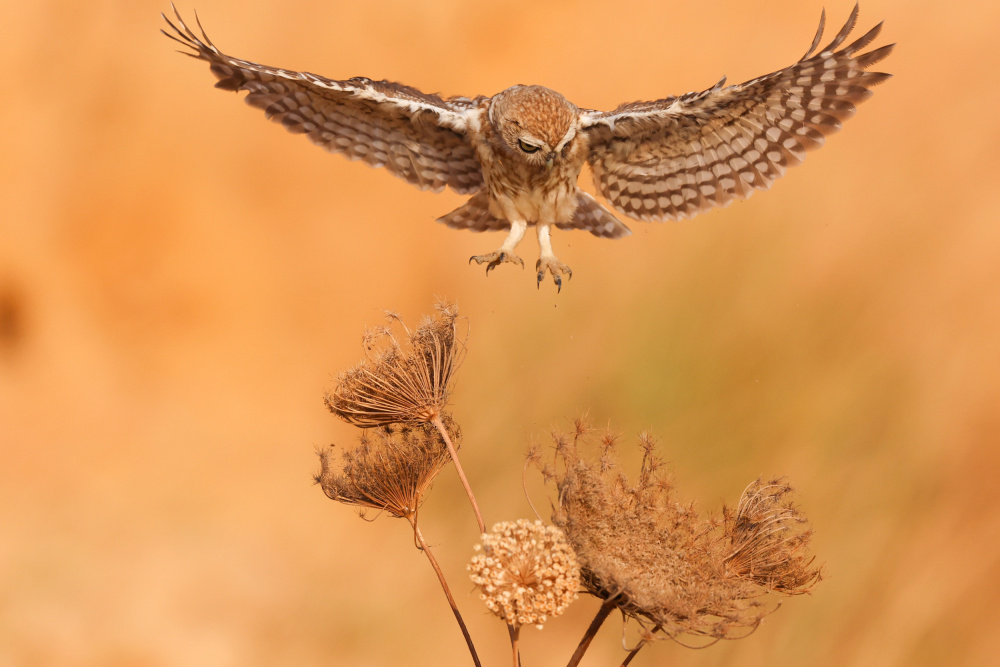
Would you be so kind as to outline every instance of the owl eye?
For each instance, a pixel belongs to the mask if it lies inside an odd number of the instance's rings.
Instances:
[[[540,146],[533,145],[519,139],[518,144],[519,148],[524,152],[529,154],[537,152],[540,148]]]

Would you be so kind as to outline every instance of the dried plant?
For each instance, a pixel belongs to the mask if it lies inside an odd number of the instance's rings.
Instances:
[[[588,460],[579,451],[589,441],[590,429],[579,420],[572,435],[555,435],[555,458],[552,464],[541,466],[543,474],[558,490],[552,522],[564,530],[580,562],[585,590],[605,601],[604,616],[614,607],[639,623],[649,637],[660,634],[683,642],[686,636],[704,643],[747,636],[774,607],[763,599],[767,593],[795,594],[808,592],[821,576],[805,552],[811,535],[801,514],[785,499],[791,488],[780,481],[752,483],[735,511],[725,510],[721,519],[700,515],[692,505],[677,502],[671,482],[661,473],[662,461],[655,452],[655,443],[647,434],[638,437],[643,457],[637,477],[632,481],[619,467],[616,438],[607,433],[598,440],[599,455]]]
[[[332,446],[320,451],[321,469],[315,480],[331,499],[365,509],[385,511],[396,517],[412,519],[436,476],[450,459],[446,445],[436,428],[430,424],[390,424],[362,433],[359,447],[344,452],[337,470]],[[443,421],[454,442],[460,442],[460,427],[448,416],[443,414]]]
[[[408,520],[415,543],[431,564],[465,639],[475,666],[482,667],[473,642],[443,573],[418,525],[419,510],[437,475],[452,459],[476,514],[482,541],[467,568],[487,608],[507,624],[514,667],[520,667],[519,632],[524,625],[541,626],[564,611],[582,589],[603,601],[566,667],[576,667],[607,616],[616,609],[639,625],[640,641],[620,664],[625,667],[650,640],[664,636],[689,645],[747,636],[775,606],[769,594],[794,595],[809,592],[821,577],[807,549],[812,534],[804,517],[790,501],[791,487],[780,478],[748,484],[735,508],[724,507],[719,516],[704,516],[691,505],[678,502],[651,436],[640,435],[641,463],[633,480],[621,468],[616,437],[606,433],[599,437],[580,419],[570,434],[556,434],[553,460],[545,463],[536,447],[528,456],[555,490],[551,526],[539,521],[501,522],[487,534],[470,486],[456,458],[462,429],[445,410],[467,337],[458,335],[456,306],[440,302],[436,312],[412,332],[392,313],[388,325],[364,334],[365,360],[341,376],[325,402],[338,417],[364,429],[359,446],[336,457],[332,446],[320,451],[321,470],[314,478],[329,498],[357,508],[362,516],[369,510]]]
[[[459,335],[457,323],[459,319],[457,306],[447,301],[440,301],[435,305],[436,315],[425,317],[417,329],[412,332],[395,313],[387,313],[388,325],[366,331],[362,339],[366,358],[352,369],[341,374],[334,389],[326,394],[325,402],[330,411],[348,423],[364,428],[396,423],[432,423],[441,434],[471,504],[481,533],[485,533],[485,525],[476,500],[442,419],[443,410],[447,405],[455,374],[465,354],[467,335]],[[393,324],[405,333],[407,350],[398,340]]]
[[[727,568],[738,577],[751,580],[770,591],[793,595],[810,592],[821,577],[820,569],[811,567],[815,559],[806,551],[813,532],[807,526],[807,520],[788,498],[794,489],[781,478],[768,481],[756,480],[745,489],[735,511],[727,507],[723,509],[723,522],[726,540],[722,543],[729,548],[723,559]]]
[[[417,513],[434,479],[451,457],[449,450],[451,441],[461,442],[461,428],[449,415],[441,413],[439,420],[445,433],[452,434],[447,442],[436,426],[426,423],[387,424],[380,426],[372,433],[362,432],[360,446],[341,455],[339,470],[335,464],[332,446],[318,451],[322,470],[313,478],[329,498],[342,503],[359,507],[362,517],[366,509],[384,511],[395,517],[407,519],[412,528],[416,545],[426,556],[436,575],[466,641],[475,665],[481,667],[474,644],[442,571],[418,526]]]
[[[349,423],[362,427],[369,427],[402,422],[431,422],[441,414],[447,404],[455,374],[465,354],[465,336],[458,334],[458,308],[453,304],[441,301],[435,305],[436,315],[424,318],[419,327],[411,332],[395,313],[387,313],[388,325],[366,331],[363,340],[366,356],[362,363],[339,375],[336,388],[325,395],[325,403],[332,412]],[[405,335],[407,350],[399,341],[392,325],[396,325]]]
[[[580,582],[580,571],[573,552],[559,528],[521,519],[516,522],[502,522],[495,524],[490,532],[482,536],[482,543],[475,546],[476,553],[467,567],[473,582],[481,591],[480,596],[487,608],[511,626],[534,625],[540,629],[548,618],[560,615],[576,597]]]
[[[467,567],[472,581],[480,590],[480,598],[489,610],[507,623],[511,641],[514,665],[519,666],[518,639],[521,626],[531,624],[541,629],[548,618],[560,615],[577,598],[580,581],[580,570],[573,552],[559,527],[544,525],[539,519],[533,522],[522,519],[515,522],[501,522],[494,525],[491,532],[481,536],[482,543],[475,546],[476,553]]]

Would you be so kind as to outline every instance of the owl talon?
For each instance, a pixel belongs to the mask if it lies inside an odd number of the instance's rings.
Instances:
[[[499,250],[494,252],[483,255],[471,256],[469,262],[470,264],[474,260],[479,264],[487,263],[486,274],[488,275],[491,270],[503,263],[507,262],[517,264],[523,268],[524,264],[522,260],[518,256],[506,251]]]
[[[546,271],[550,272],[557,287],[557,293],[561,292],[562,281],[561,277],[564,273],[568,279],[572,279],[572,270],[566,265],[553,258],[541,258],[536,262],[537,278],[537,285],[540,289],[540,284],[544,279]]]

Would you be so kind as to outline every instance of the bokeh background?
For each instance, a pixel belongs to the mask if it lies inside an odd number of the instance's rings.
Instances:
[[[471,324],[469,350],[452,405],[465,432],[464,461],[489,522],[531,515],[520,487],[523,452],[580,414],[631,439],[642,428],[657,434],[683,497],[714,511],[760,474],[787,474],[816,529],[815,550],[827,577],[811,596],[790,599],[751,637],[695,652],[666,641],[645,650],[635,665],[995,665],[1000,649],[1000,243],[997,3],[869,0],[862,5],[861,29],[886,19],[883,43],[900,43],[882,69],[896,74],[828,144],[765,193],[683,223],[633,224],[633,236],[613,243],[579,233],[556,233],[556,252],[575,272],[560,295],[549,282],[536,289],[531,271],[505,265],[487,278],[466,259],[497,247],[502,237],[454,232],[433,221],[462,203],[459,195],[422,193],[389,175],[320,151],[218,89],[204,64],[178,55],[159,31],[166,0],[2,3],[0,174],[0,666],[468,665],[466,649],[430,571],[403,523],[384,518],[366,524],[311,484],[317,445],[354,443],[357,433],[324,411],[320,396],[336,374],[360,358],[360,334],[390,307],[415,322],[439,294],[455,300]],[[197,9],[215,43],[240,58],[339,77],[387,78],[445,94],[490,94],[516,83],[543,83],[591,109],[705,88],[725,73],[735,83],[786,65],[805,52],[821,9],[821,2],[474,2],[467,0],[356,2],[198,0]],[[440,477],[421,517],[489,666],[508,663],[506,631],[472,596],[464,571],[477,531],[452,471]],[[583,597],[567,615],[524,637],[525,665],[563,664],[598,605]],[[613,618],[599,636],[583,665],[619,665],[621,625]],[[829,29],[837,30],[852,7],[848,0],[827,5]],[[520,252],[530,266],[537,254],[530,236]]]

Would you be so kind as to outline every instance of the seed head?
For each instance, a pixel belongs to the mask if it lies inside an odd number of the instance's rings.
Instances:
[[[450,461],[450,455],[439,432],[432,424],[390,424],[362,433],[359,446],[342,454],[338,466],[334,460],[332,446],[320,451],[321,471],[314,478],[329,498],[340,502],[361,507],[362,515],[365,509],[385,511],[396,517],[413,519],[425,495],[439,471]],[[456,447],[461,439],[460,427],[445,413],[442,420]]]
[[[387,313],[388,325],[367,331],[363,338],[366,358],[353,368],[341,374],[334,389],[326,394],[325,403],[332,412],[349,423],[362,427],[378,426],[390,423],[430,421],[441,414],[448,401],[454,374],[464,357],[466,336],[458,333],[458,310],[454,304],[439,302],[435,307],[438,313],[424,319],[416,330],[411,332],[394,313]],[[403,329],[407,350],[400,343],[395,332],[396,328]]]
[[[700,639],[702,644],[725,638],[737,638],[750,633],[776,606],[761,599],[769,592],[792,594],[807,592],[820,578],[806,551],[811,533],[805,529],[805,520],[791,504],[782,501],[791,488],[780,481],[750,484],[735,511],[725,510],[721,519],[701,515],[692,505],[676,502],[672,485],[661,473],[662,461],[655,452],[655,441],[644,433],[638,440],[643,453],[638,477],[633,481],[620,470],[615,436],[603,435],[596,460],[583,459],[578,450],[589,438],[589,428],[579,422],[571,435],[557,435],[555,461],[542,471],[557,489],[558,500],[552,522],[564,530],[580,564],[583,584],[589,593],[612,602],[627,616],[637,620],[643,627],[676,639],[686,636]]]
[[[480,588],[480,597],[491,611],[513,627],[532,624],[540,629],[548,618],[560,615],[577,596],[580,583],[580,571],[573,552],[560,528],[522,519],[515,522],[502,522],[494,525],[491,532],[482,535],[482,544],[476,545],[476,552],[467,568],[474,584]]]
[[[815,559],[808,555],[808,545],[813,532],[808,527],[808,521],[787,497],[794,491],[785,480],[778,478],[767,481],[759,479],[750,484],[744,491],[736,509],[723,508],[723,522],[728,550],[724,556],[724,563],[735,575],[755,582],[766,589],[788,595],[794,595],[809,592],[821,578],[820,569],[811,567]]]

